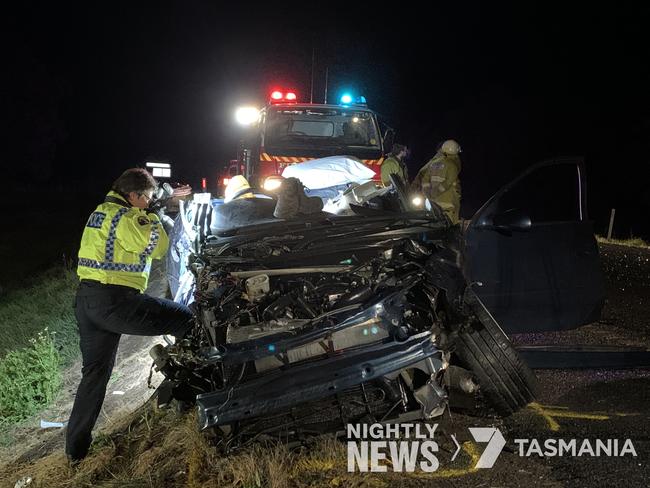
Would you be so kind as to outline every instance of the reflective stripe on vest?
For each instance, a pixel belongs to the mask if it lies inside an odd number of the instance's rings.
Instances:
[[[111,225],[106,243],[105,252],[105,261],[109,263],[113,262],[114,252],[114,245],[116,237],[116,229],[118,224],[120,220],[127,211],[128,213],[128,208],[122,207],[116,214],[111,221]]]
[[[108,271],[121,271],[138,273],[149,272],[151,263],[147,264],[147,259],[152,253],[158,241],[160,236],[158,228],[158,223],[154,222],[152,224],[151,235],[148,244],[144,250],[139,256],[140,260],[140,264],[135,264],[117,263],[113,262],[114,256],[114,246],[116,238],[116,231],[118,223],[124,215],[130,209],[126,208],[121,208],[112,219],[105,248],[105,261],[103,262],[85,258],[79,258],[78,265],[81,266]]]
[[[146,264],[129,264],[105,262],[101,262],[85,258],[79,258],[78,265],[94,269],[98,269],[106,271],[122,271],[138,273],[147,272],[150,270],[150,265]]]

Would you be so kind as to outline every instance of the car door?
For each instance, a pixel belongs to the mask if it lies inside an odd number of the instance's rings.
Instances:
[[[604,302],[604,288],[593,224],[588,218],[587,213],[584,163],[578,159],[564,159],[542,162],[530,168],[492,197],[472,218],[465,231],[465,273],[484,303],[505,330],[510,333],[571,329],[598,319]]]

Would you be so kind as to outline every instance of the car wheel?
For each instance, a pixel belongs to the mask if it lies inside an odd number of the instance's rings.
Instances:
[[[479,390],[482,396],[493,409],[501,416],[509,416],[524,407],[535,399],[538,387],[537,379],[532,371],[525,363],[514,348],[506,335],[484,307],[479,303],[483,310],[475,310],[477,318],[471,325],[460,332],[458,336],[455,353],[460,361],[473,373],[479,386]]]

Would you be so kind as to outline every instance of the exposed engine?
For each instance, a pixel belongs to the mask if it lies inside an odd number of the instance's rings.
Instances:
[[[331,330],[326,349],[320,343],[308,345],[288,351],[285,359],[291,363],[330,352],[382,340],[388,337],[399,340],[436,326],[436,321],[432,309],[417,307],[413,295],[418,293],[412,289],[421,282],[421,267],[414,262],[400,263],[385,257],[360,267],[344,266],[239,271],[226,274],[222,268],[208,265],[199,272],[196,302],[200,309],[201,323],[211,346],[216,347],[247,342],[276,335],[283,337],[307,333],[316,330]],[[375,315],[352,327],[337,331],[335,325],[372,303],[376,303]],[[255,362],[257,372],[284,364],[275,357]],[[429,290],[428,300],[435,301],[436,290]]]
[[[152,352],[158,368],[175,381],[174,396],[191,401],[196,394],[223,389],[249,376],[361,346],[389,341],[401,341],[426,331],[439,341],[442,331],[436,311],[439,290],[425,283],[425,262],[431,251],[415,241],[403,239],[365,263],[355,266],[346,262],[339,265],[293,268],[242,270],[242,263],[238,263],[251,249],[242,249],[237,257],[219,255],[217,249],[208,247],[194,262],[196,284],[194,305],[199,321],[192,335],[179,344]],[[273,250],[263,246],[265,253],[274,254]],[[289,345],[280,350],[280,343]],[[255,251],[259,260],[260,247]]]

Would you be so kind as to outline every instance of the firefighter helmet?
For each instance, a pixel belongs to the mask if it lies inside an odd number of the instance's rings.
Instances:
[[[249,183],[243,175],[237,175],[231,178],[225,190],[224,203],[227,203],[235,199],[240,198],[249,198],[253,197],[253,193]]]
[[[461,148],[459,144],[454,140],[447,140],[442,144],[441,148],[441,152],[442,152],[447,155],[456,155],[460,153],[461,152]]]

